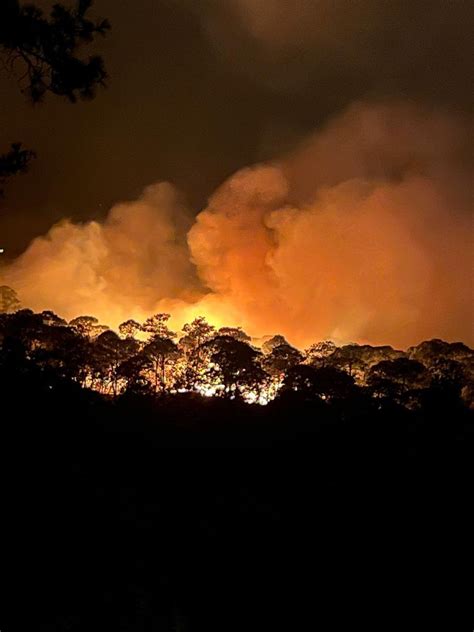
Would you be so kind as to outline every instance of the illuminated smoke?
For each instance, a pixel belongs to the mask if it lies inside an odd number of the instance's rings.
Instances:
[[[24,304],[36,310],[53,309],[68,318],[83,314],[93,314],[113,327],[128,317],[143,318],[154,310],[159,299],[166,297],[172,299],[192,297],[195,281],[193,268],[190,262],[185,236],[192,222],[192,218],[172,185],[163,183],[148,187],[137,201],[118,204],[111,209],[103,223],[93,222],[78,224],[65,220],[54,226],[47,235],[33,240],[25,253],[3,272],[2,279],[17,290]]]
[[[66,222],[52,228],[49,234],[32,242],[28,250],[3,273],[1,281],[16,288],[23,302],[35,309],[50,308],[67,317],[90,312],[112,326],[129,317],[139,318],[159,309],[173,311],[176,326],[201,313],[217,324],[242,325],[253,336],[280,333],[295,344],[306,345],[317,339],[332,338],[339,342],[355,341],[405,346],[433,336],[472,342],[472,239],[470,181],[473,172],[466,167],[469,132],[468,122],[408,104],[355,104],[291,154],[275,163],[245,168],[230,178],[212,195],[207,206],[192,223],[172,186],[163,184],[150,187],[139,201],[113,207],[104,223],[77,225]]]
[[[462,168],[467,131],[462,123],[406,105],[355,105],[282,163],[240,171],[218,190],[191,230],[188,241],[203,280],[230,304],[239,306],[243,325],[259,331],[279,331],[299,344],[326,337],[405,345],[430,336],[470,338],[469,324],[472,306],[472,226],[470,222],[470,172]]]

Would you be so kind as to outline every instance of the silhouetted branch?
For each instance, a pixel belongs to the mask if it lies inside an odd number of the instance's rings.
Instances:
[[[27,149],[23,149],[21,143],[13,143],[10,149],[7,153],[0,155],[0,196],[3,195],[3,191],[2,187],[8,177],[21,173],[23,173],[27,170],[31,160],[35,158],[35,153],[32,151]]]
[[[72,9],[59,4],[54,5],[48,18],[44,17],[44,12],[32,5],[22,7],[17,0],[7,0],[0,8],[0,50],[6,58],[10,71],[14,73],[14,64],[20,58],[27,68],[27,73],[19,78],[20,83],[27,75],[28,79],[28,86],[22,89],[34,103],[41,101],[47,92],[66,97],[70,102],[93,97],[97,86],[104,86],[107,75],[102,58],[96,55],[83,59],[79,57],[79,50],[83,44],[92,42],[97,35],[104,36],[111,27],[107,20],[92,21],[86,16],[93,2],[87,0],[79,0]]]

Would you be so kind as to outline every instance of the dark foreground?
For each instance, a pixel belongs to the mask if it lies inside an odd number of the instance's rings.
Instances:
[[[1,453],[2,475],[2,520],[0,629],[4,632],[62,631],[273,631],[370,629],[379,630],[472,629],[472,457],[474,449],[473,416],[458,402],[440,396],[415,413],[392,405],[369,410],[353,402],[351,410],[288,398],[263,407],[185,396],[157,400],[133,396],[110,401],[66,383],[50,389],[39,381],[4,378],[2,392]]]

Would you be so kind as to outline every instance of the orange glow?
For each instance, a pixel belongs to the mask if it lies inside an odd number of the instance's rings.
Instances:
[[[357,103],[294,152],[276,163],[245,168],[230,178],[210,197],[208,205],[195,219],[171,184],[149,186],[139,200],[114,206],[105,221],[76,225],[66,220],[32,242],[25,253],[1,272],[1,282],[16,289],[23,304],[36,310],[51,309],[69,319],[81,314],[93,314],[112,328],[130,317],[141,321],[154,312],[172,313],[171,327],[177,329],[200,314],[217,327],[227,325],[241,326],[252,336],[280,333],[299,347],[323,339],[406,346],[431,337],[472,341],[472,238],[470,188],[472,172],[461,166],[468,137],[466,123],[407,104],[375,105]]]

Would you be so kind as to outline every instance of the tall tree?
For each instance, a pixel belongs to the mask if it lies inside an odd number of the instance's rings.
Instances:
[[[113,395],[116,396],[118,392],[118,385],[121,375],[118,367],[137,351],[137,342],[132,339],[122,339],[113,331],[109,330],[100,334],[94,341],[92,351],[96,360],[98,372],[101,376],[104,393],[111,389]]]
[[[184,335],[180,339],[178,345],[181,352],[181,356],[178,368],[179,380],[179,386],[187,390],[193,390],[198,382],[200,375],[206,370],[207,356],[209,355],[203,352],[203,344],[215,335],[215,328],[207,322],[204,317],[197,317],[190,323],[185,324],[182,329]]]
[[[169,338],[156,336],[143,348],[142,355],[145,360],[144,365],[144,369],[147,380],[151,385],[154,393],[162,392],[166,392],[173,381],[172,370],[172,365],[178,354],[178,346]]]
[[[183,333],[184,334],[180,340],[180,346],[186,351],[191,351],[199,348],[202,344],[213,336],[215,332],[215,328],[206,321],[205,317],[200,316],[196,318],[190,323],[185,324],[182,329]]]

